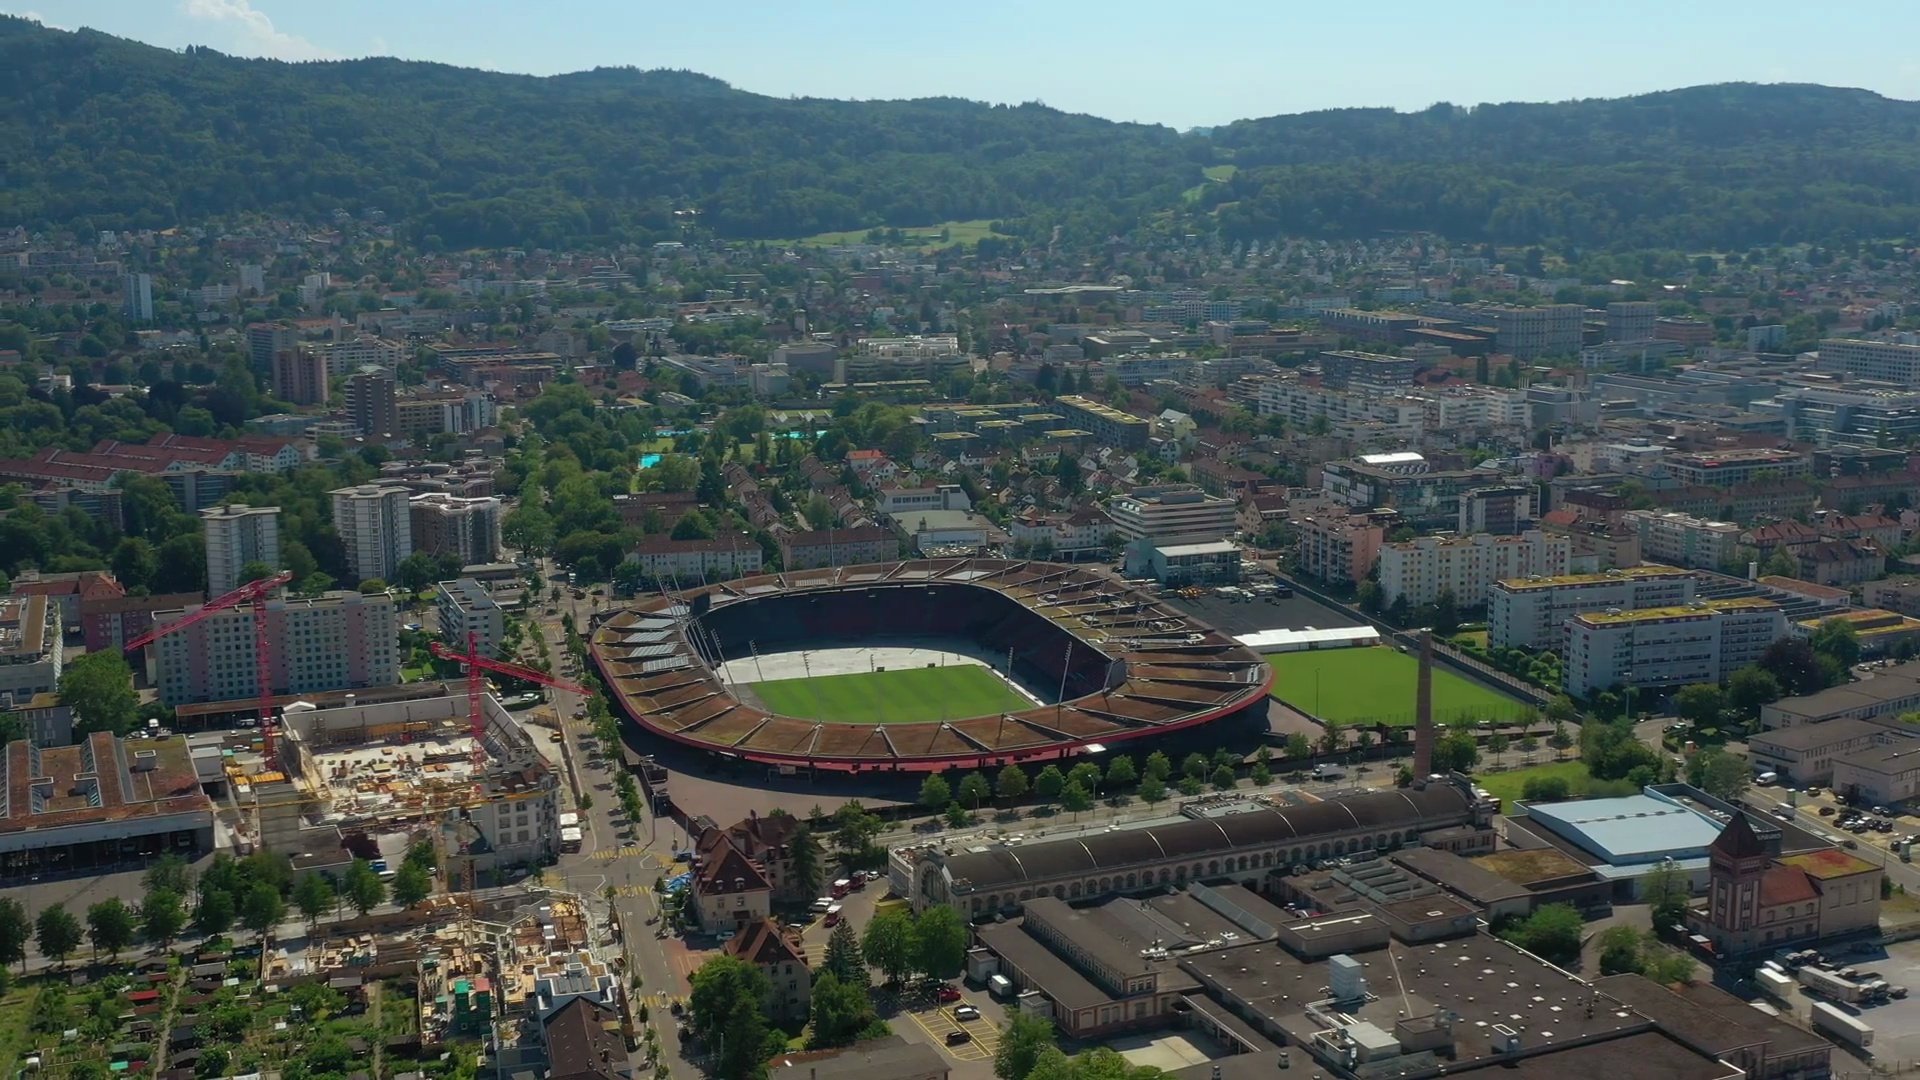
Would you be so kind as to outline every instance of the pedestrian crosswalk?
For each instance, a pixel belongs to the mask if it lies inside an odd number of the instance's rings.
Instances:
[[[653,891],[651,886],[645,885],[620,885],[615,887],[615,892],[617,896],[630,898],[650,895]]]
[[[646,849],[636,846],[630,847],[608,848],[595,850],[591,855],[591,859],[606,861],[623,858],[647,856],[649,853]]]

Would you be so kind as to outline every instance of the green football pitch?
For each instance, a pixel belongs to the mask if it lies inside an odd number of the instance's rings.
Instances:
[[[1025,710],[1034,706],[986,668],[971,664],[765,681],[749,686],[766,708],[780,715],[831,722],[868,724],[936,722]]]
[[[1395,727],[1413,724],[1418,664],[1416,658],[1385,645],[1276,653],[1267,658],[1276,675],[1272,695],[1313,716],[1343,724],[1384,723]],[[1529,711],[1525,704],[1436,664],[1433,674],[1434,718],[1438,722],[1519,718]]]

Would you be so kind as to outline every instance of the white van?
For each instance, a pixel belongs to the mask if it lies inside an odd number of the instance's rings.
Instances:
[[[823,914],[833,907],[836,901],[829,897],[820,897],[813,902],[810,906],[810,912],[817,914]]]
[[[1757,775],[1754,782],[1760,786],[1768,786],[1773,784],[1778,780],[1777,773],[1770,771],[1766,771]]]

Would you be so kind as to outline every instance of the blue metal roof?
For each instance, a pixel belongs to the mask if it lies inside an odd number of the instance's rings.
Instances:
[[[1529,816],[1540,825],[1613,864],[1650,863],[1668,857],[1683,859],[1701,857],[1719,834],[1724,824],[1692,809],[1663,799],[1643,795],[1527,805]]]

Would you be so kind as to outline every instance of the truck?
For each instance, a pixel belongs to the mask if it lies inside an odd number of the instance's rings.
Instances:
[[[1857,1049],[1864,1049],[1872,1044],[1874,1033],[1873,1028],[1858,1018],[1829,1003],[1819,1002],[1811,1007],[1811,1021],[1815,1031],[1829,1036]]]
[[[1762,992],[1768,996],[1781,1000],[1790,1000],[1795,983],[1793,979],[1783,973],[1771,970],[1764,967],[1756,972],[1756,980]]]
[[[996,998],[1005,999],[1011,997],[1013,992],[1013,986],[1010,980],[1003,974],[994,974],[987,979],[987,987],[990,994]]]
[[[1864,988],[1859,984],[1835,972],[1809,965],[1801,968],[1797,973],[1799,982],[1815,995],[1835,1001],[1850,1003],[1860,1001],[1864,995]]]

